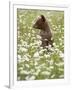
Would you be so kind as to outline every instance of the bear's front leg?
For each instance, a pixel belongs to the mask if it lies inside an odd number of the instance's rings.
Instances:
[[[48,40],[43,39],[41,40],[42,42],[41,46],[44,48],[47,48],[45,47],[49,45]]]

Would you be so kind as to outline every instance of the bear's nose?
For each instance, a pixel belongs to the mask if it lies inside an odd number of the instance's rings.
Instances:
[[[34,24],[33,23],[33,28],[37,28],[38,27]]]
[[[33,28],[35,28],[35,25],[33,23]]]

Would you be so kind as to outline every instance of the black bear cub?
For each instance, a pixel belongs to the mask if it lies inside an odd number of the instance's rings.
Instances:
[[[43,16],[45,15],[41,15],[36,21],[34,25],[33,24],[33,28],[38,29],[40,29],[40,35],[42,39],[41,38],[42,44],[42,45],[40,46],[45,47],[49,45],[53,46],[52,33],[49,26],[47,21],[45,17]]]

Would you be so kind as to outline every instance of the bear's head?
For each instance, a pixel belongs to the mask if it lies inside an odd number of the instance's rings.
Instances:
[[[47,26],[46,17],[45,19],[44,15],[40,15],[36,20],[34,24],[33,23],[33,28],[38,29],[44,30]]]

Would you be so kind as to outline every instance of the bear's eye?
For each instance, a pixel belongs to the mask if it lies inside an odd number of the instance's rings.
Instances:
[[[41,23],[42,25],[42,20],[40,18],[39,21],[38,19],[36,23],[40,25]]]

